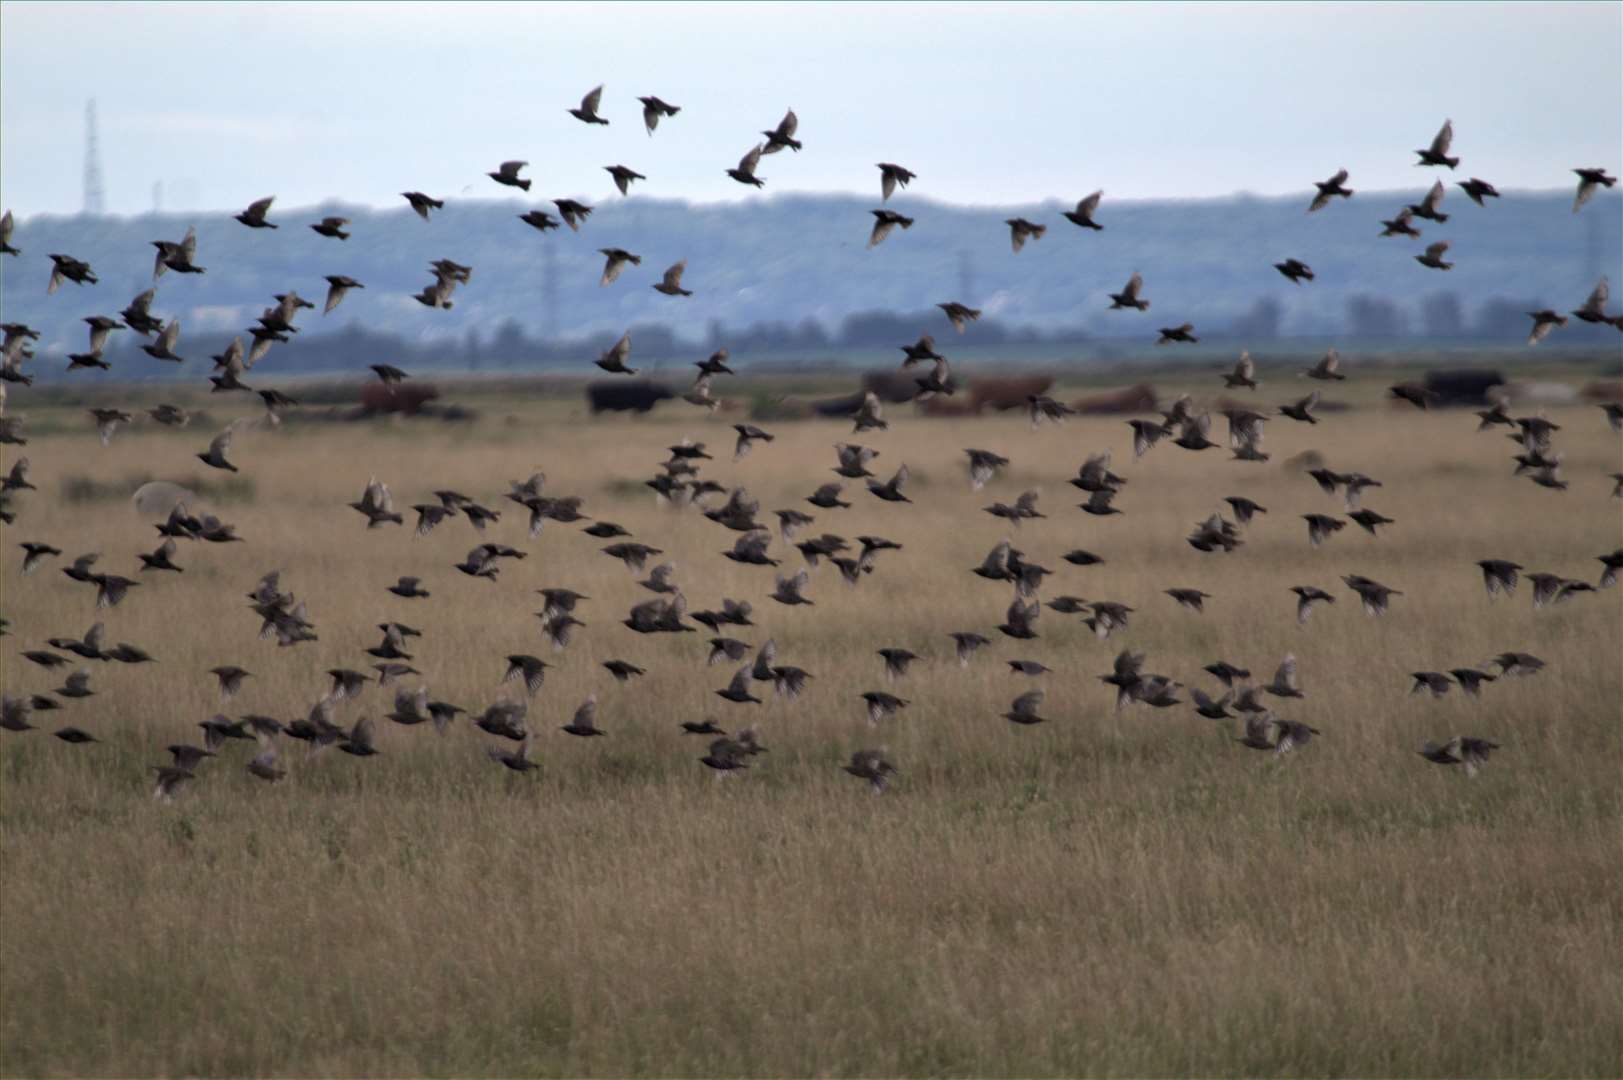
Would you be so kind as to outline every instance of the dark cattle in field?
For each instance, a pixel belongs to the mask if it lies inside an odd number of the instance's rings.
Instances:
[[[853,394],[835,398],[818,400],[811,403],[812,410],[819,416],[830,417],[849,416],[855,413],[863,403],[865,392],[860,391]]]
[[[952,397],[935,396],[921,401],[919,407],[923,415],[931,417],[957,417],[974,415],[975,411],[973,404],[956,396]]]
[[[979,412],[986,407],[999,411],[1026,407],[1030,396],[1045,394],[1053,385],[1053,377],[1044,375],[989,377],[972,379],[967,386],[973,412]]]
[[[1155,411],[1157,406],[1157,396],[1153,387],[1148,384],[1138,384],[1120,390],[1095,394],[1077,400],[1071,404],[1079,413],[1095,415],[1123,415],[1142,414]]]
[[[595,414],[607,411],[632,411],[643,413],[650,411],[658,403],[676,396],[671,390],[660,384],[645,380],[631,381],[592,381],[586,388],[591,412]]]
[[[1495,387],[1503,386],[1506,380],[1500,372],[1486,369],[1460,369],[1456,370],[1426,372],[1424,383],[1426,389],[1437,395],[1432,403],[1438,406],[1477,407],[1490,403],[1489,391]]]
[[[908,402],[918,396],[920,388],[916,380],[927,374],[926,370],[897,372],[883,371],[865,373],[862,380],[862,389],[876,394],[882,402],[894,404]],[[860,405],[861,395],[857,395]]]
[[[425,405],[439,397],[439,390],[430,384],[413,381],[393,385],[380,382],[369,382],[363,385],[361,392],[362,412],[367,415],[394,413],[413,415],[423,411]]]

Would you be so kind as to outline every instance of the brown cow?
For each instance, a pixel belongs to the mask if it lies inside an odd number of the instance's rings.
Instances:
[[[907,371],[872,371],[864,373],[862,380],[862,389],[876,394],[882,402],[895,404],[911,401],[918,395],[920,388],[916,380],[923,374]],[[859,394],[857,399],[859,404],[861,399]]]
[[[420,412],[425,404],[438,398],[440,393],[433,385],[412,381],[391,386],[381,382],[369,382],[363,385],[361,392],[361,406],[364,414],[401,413],[415,415]]]
[[[972,410],[977,413],[988,407],[1000,411],[1026,407],[1030,396],[1045,394],[1052,386],[1055,380],[1049,375],[1021,375],[977,378],[969,381],[968,388]]]
[[[922,415],[929,417],[959,417],[975,415],[978,411],[972,401],[962,400],[956,396],[952,397],[933,396],[919,401],[919,409]]]
[[[1124,415],[1154,412],[1157,406],[1157,396],[1153,387],[1148,384],[1138,384],[1120,390],[1091,395],[1073,402],[1073,407],[1079,413],[1093,415]]]

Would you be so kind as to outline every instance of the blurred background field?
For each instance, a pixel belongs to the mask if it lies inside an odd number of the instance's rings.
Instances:
[[[393,415],[347,422],[359,383],[282,383],[307,403],[277,427],[245,429],[230,452],[241,474],[212,473],[192,457],[253,399],[128,384],[75,395],[39,386],[26,412],[33,483],[5,531],[3,672],[7,693],[48,691],[60,681],[18,655],[105,618],[109,640],[141,644],[156,664],[93,664],[96,695],[53,714],[104,741],[72,748],[37,730],[0,739],[0,1051],[5,1074],[962,1075],[1612,1075],[1623,1056],[1623,872],[1617,763],[1623,756],[1623,589],[1533,611],[1528,589],[1490,603],[1474,560],[1493,556],[1592,582],[1623,530],[1607,474],[1623,468],[1623,446],[1593,401],[1526,406],[1559,423],[1565,493],[1510,477],[1512,445],[1465,410],[1393,408],[1383,389],[1435,359],[1410,355],[1329,388],[1319,426],[1270,421],[1265,465],[1163,445],[1135,463],[1125,416],[1080,417],[1034,431],[1021,412],[929,419],[891,405],[873,472],[909,465],[912,506],[881,503],[853,485],[850,510],[815,511],[800,500],[828,479],[848,420],[759,420],[777,439],[732,462],[733,421],[853,389],[854,375],[821,373],[718,382],[737,412],[666,402],[644,417],[589,417],[580,380],[438,380],[439,403],[467,409],[463,421]],[[362,667],[383,620],[422,627],[412,661],[435,696],[476,711],[514,691],[499,683],[506,653],[531,652],[555,664],[531,710],[542,770],[516,776],[485,758],[489,738],[460,718],[445,736],[384,721],[374,759],[284,745],[285,782],[267,786],[242,770],[250,751],[229,744],[172,806],[152,801],[148,767],[220,708],[208,667],[234,662],[256,673],[228,710],[293,720],[325,690],[327,667]],[[714,696],[732,668],[705,666],[707,633],[642,637],[618,623],[648,593],[578,525],[551,524],[532,542],[503,491],[539,468],[553,493],[663,549],[694,610],[748,598],[759,625],[736,633],[814,675],[802,700],[736,707]],[[773,571],[720,558],[736,536],[690,510],[660,507],[642,483],[682,438],[706,443],[702,475],[818,516],[809,533],[880,534],[903,544],[853,590],[826,564],[812,572],[808,608],[771,603]],[[1123,646],[1148,653],[1147,668],[1216,693],[1201,666],[1225,658],[1265,679],[1293,652],[1307,697],[1279,708],[1324,735],[1283,761],[1237,746],[1237,724],[1139,705],[1117,713],[1103,675]],[[1046,609],[1031,643],[996,634],[1011,590],[968,573],[1005,536],[1054,573],[1042,591],[1131,604],[1132,627],[1108,641]],[[181,575],[135,574],[135,556],[160,540],[128,498],[153,477],[189,484],[246,542],[180,547]],[[450,487],[506,512],[483,538],[455,518],[421,539],[345,509],[375,474],[403,506]],[[1313,550],[1300,514],[1345,512],[1288,461],[1306,452],[1384,481],[1364,502],[1397,521],[1377,539],[1352,526]],[[1175,371],[1064,375],[1053,394],[1067,400],[1147,381],[1163,403],[1186,391],[1213,407],[1230,354]],[[1477,665],[1508,649],[1542,656],[1544,673],[1489,684],[1482,698],[1411,696],[1409,671]],[[769,751],[737,780],[717,783],[678,723],[710,717],[730,730],[757,721]],[[320,641],[278,650],[241,596],[270,569],[308,604]],[[185,430],[135,422],[101,448],[83,408],[92,400],[138,410],[164,399],[208,411]],[[1232,494],[1267,505],[1232,555],[1196,553],[1182,538]],[[1110,519],[1081,514],[1068,479],[1087,455],[1109,449],[1127,484]],[[87,550],[143,584],[106,613],[57,568]],[[1484,735],[1505,747],[1473,782],[1418,757],[1422,741]],[[586,629],[559,655],[540,635],[538,587],[579,589]],[[883,746],[901,773],[882,798],[838,768],[854,749]],[[451,569],[482,538],[525,549],[493,585]],[[1260,412],[1306,393],[1299,354],[1261,370]],[[1506,375],[1578,389],[1608,380],[1605,356]],[[1368,619],[1338,578],[1354,572],[1403,590],[1385,619]],[[963,448],[1001,451],[1013,464],[983,493],[969,490]],[[1014,530],[979,508],[1030,489],[1047,517]],[[1017,693],[1045,688],[1047,724],[1021,729],[999,718]],[[592,692],[607,739],[580,740],[555,731]],[[874,731],[859,694],[881,688],[912,704]],[[953,661],[949,630],[976,630],[996,639],[965,669]],[[891,686],[874,649],[907,646],[926,659]],[[51,540],[66,554],[22,578],[16,543]],[[1324,587],[1338,599],[1298,626],[1292,584]],[[386,713],[393,691],[370,687],[339,719]],[[1160,591],[1177,585],[1211,592],[1204,616],[1182,610]],[[383,591],[402,573],[420,576],[431,598],[406,602]],[[1005,659],[1034,658],[1055,670],[1035,682],[1008,671]],[[615,657],[648,669],[621,687],[599,665]],[[1080,546],[1107,560],[1082,569],[1059,558]]]

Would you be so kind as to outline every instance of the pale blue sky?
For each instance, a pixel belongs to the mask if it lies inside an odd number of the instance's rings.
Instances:
[[[877,191],[877,160],[900,162],[920,173],[911,193],[959,203],[1022,203],[1102,189],[1119,199],[1300,192],[1345,164],[1359,190],[1415,187],[1431,177],[1411,164],[1446,116],[1455,121],[1459,176],[1478,175],[1503,188],[1569,188],[1574,165],[1623,166],[1623,4],[1010,5],[626,4],[81,4],[0,2],[0,198],[21,216],[80,208],[84,99],[98,97],[108,209],[125,214],[150,210],[154,181],[165,182],[167,209],[237,208],[264,194],[291,208],[331,199],[392,207],[406,188],[452,197],[507,197],[483,174],[508,157],[529,159],[537,197],[611,194],[603,166],[622,162],[648,175],[647,193],[706,201],[756,197],[722,174],[792,105],[807,150],[764,159],[765,191]],[[648,139],[635,97],[652,92],[685,109]],[[563,111],[601,81],[609,127],[587,127]]]

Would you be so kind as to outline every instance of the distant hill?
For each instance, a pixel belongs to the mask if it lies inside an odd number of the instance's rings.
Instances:
[[[350,343],[396,339],[416,355],[485,356],[504,364],[503,351],[525,350],[540,365],[563,353],[540,343],[605,339],[636,323],[653,329],[637,341],[641,352],[706,347],[746,338],[782,349],[899,342],[923,330],[953,337],[933,304],[958,299],[987,311],[963,345],[1024,338],[1153,340],[1156,327],[1190,321],[1202,335],[1259,343],[1279,336],[1478,338],[1511,344],[1525,333],[1530,307],[1576,308],[1603,273],[1623,282],[1623,195],[1606,191],[1574,216],[1569,192],[1511,193],[1481,209],[1452,187],[1444,203],[1448,223],[1419,222],[1424,239],[1379,238],[1380,223],[1422,192],[1366,192],[1309,216],[1307,197],[1141,202],[1104,200],[1098,234],[1071,226],[1056,203],[999,208],[951,206],[903,196],[888,204],[917,223],[867,250],[872,198],[789,195],[703,205],[639,197],[601,203],[580,231],[537,232],[516,218],[534,202],[452,200],[426,224],[405,208],[383,211],[333,205],[273,209],[279,230],[247,230],[224,213],[149,215],[129,218],[35,217],[19,221],[13,240],[24,256],[0,260],[0,313],[43,330],[41,356],[84,347],[83,315],[114,314],[151,283],[153,239],[177,239],[194,223],[204,275],[162,277],[154,312],[183,318],[181,354],[201,360],[289,287],[320,303],[327,273],[345,273],[367,284],[330,316],[304,312],[301,337],[270,354],[293,369],[322,368],[342,338],[315,343],[328,332],[347,330]],[[476,268],[449,311],[427,309],[410,298],[429,280],[427,263],[443,256]],[[45,294],[52,251],[91,262],[101,284]],[[1144,275],[1150,312],[1108,311],[1108,298],[1136,269]],[[1018,214],[1049,226],[1047,235],[1014,255],[1003,219]],[[677,259],[686,259],[691,299],[666,298],[648,287]],[[609,287],[598,286],[605,247],[622,247],[644,258]],[[1435,239],[1451,240],[1452,272],[1429,271],[1409,258]],[[324,213],[350,217],[352,240],[323,239],[306,227]],[[1311,264],[1318,280],[1294,287],[1271,266],[1289,256]],[[109,353],[153,369],[124,332]],[[1576,327],[1557,340],[1605,342],[1608,331]]]

